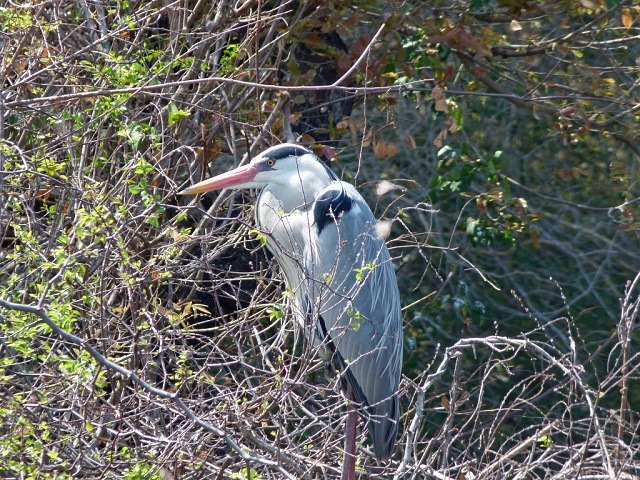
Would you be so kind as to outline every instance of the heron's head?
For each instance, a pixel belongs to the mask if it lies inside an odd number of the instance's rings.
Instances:
[[[314,153],[307,149],[298,145],[286,143],[271,147],[252,159],[250,163],[223,174],[208,179],[191,186],[180,192],[180,194],[195,194],[228,188],[232,189],[261,188],[273,183],[285,186],[292,186],[305,180],[306,175],[311,178],[326,177],[329,181],[331,174]]]

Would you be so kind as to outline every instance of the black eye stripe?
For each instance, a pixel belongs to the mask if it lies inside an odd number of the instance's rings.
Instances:
[[[285,146],[279,146],[273,147],[267,151],[262,154],[274,160],[279,160],[288,157],[298,157],[303,155],[312,153],[311,151],[303,147],[299,146],[283,145]]]

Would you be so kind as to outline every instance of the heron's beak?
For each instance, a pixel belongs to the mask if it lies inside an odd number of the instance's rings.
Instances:
[[[195,194],[218,190],[226,188],[246,188],[254,180],[255,176],[263,170],[261,164],[248,164],[228,172],[208,179],[191,186],[177,193],[182,195]]]

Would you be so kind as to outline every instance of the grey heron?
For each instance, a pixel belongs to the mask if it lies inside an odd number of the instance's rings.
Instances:
[[[330,362],[339,372],[341,383],[346,395],[356,406],[348,409],[343,479],[355,478],[355,443],[358,412],[365,420],[373,445],[375,456],[382,460],[389,460],[396,442],[399,414],[398,393],[401,371],[403,341],[400,300],[396,277],[384,240],[379,233],[374,215],[354,186],[343,181],[309,149],[293,144],[281,144],[267,149],[246,165],[188,187],[180,194],[196,194],[222,189],[261,188],[255,210],[255,222],[266,236],[267,246],[279,263],[289,288],[293,291],[295,316],[308,338],[321,348]]]

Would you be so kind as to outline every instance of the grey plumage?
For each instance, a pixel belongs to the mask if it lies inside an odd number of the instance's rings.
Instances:
[[[308,338],[324,350],[334,366],[339,367],[342,385],[350,385],[360,412],[366,420],[377,458],[389,459],[396,441],[399,414],[398,391],[402,358],[402,337],[401,314],[398,287],[388,250],[376,230],[376,221],[368,205],[352,185],[343,182],[309,150],[291,143],[272,147],[253,159],[250,165],[205,181],[188,189],[184,193],[195,193],[220,188],[262,188],[255,210],[256,222],[267,237],[267,246],[279,262],[294,297],[295,316]]]

